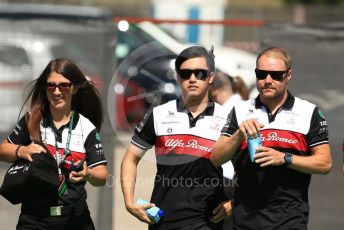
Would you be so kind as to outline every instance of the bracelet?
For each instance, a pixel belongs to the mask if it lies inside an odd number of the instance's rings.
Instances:
[[[19,150],[22,146],[23,145],[18,145],[18,146],[15,151],[15,155],[17,159],[20,159],[19,154]]]

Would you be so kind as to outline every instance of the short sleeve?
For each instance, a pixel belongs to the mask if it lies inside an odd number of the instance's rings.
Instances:
[[[308,147],[312,147],[323,144],[327,144],[329,142],[328,135],[329,137],[328,131],[328,127],[323,112],[316,107],[313,112],[311,120],[310,129],[307,135]]]
[[[221,135],[230,136],[234,134],[239,127],[238,124],[236,116],[235,108],[233,108],[229,114],[227,118],[227,121],[223,128],[222,127]]]
[[[12,133],[8,136],[7,140],[11,143],[21,145],[29,145],[31,142],[30,135],[29,133],[25,116],[23,116],[16,125]]]
[[[105,158],[102,144],[100,136],[98,132],[97,132],[95,128],[92,132],[90,132],[85,142],[86,156],[86,160],[89,167],[94,167],[98,165],[106,165],[107,163],[106,159]]]
[[[151,111],[147,112],[142,121],[136,126],[134,134],[131,143],[142,149],[150,149],[155,143],[156,138],[156,134],[154,128],[154,121],[153,110],[149,110]]]

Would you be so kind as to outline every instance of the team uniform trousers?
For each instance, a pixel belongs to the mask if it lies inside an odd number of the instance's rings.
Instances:
[[[18,223],[16,227],[17,230],[62,230],[60,229],[67,230],[94,230],[95,228],[92,219],[91,220],[89,209],[85,208],[82,213],[78,215],[70,213],[68,215],[56,216],[47,216],[43,217],[35,215],[21,213],[19,217]]]

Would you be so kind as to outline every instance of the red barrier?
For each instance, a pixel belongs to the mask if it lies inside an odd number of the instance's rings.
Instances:
[[[113,21],[117,23],[122,20],[124,20],[128,22],[129,23],[137,23],[147,21],[158,24],[161,23],[168,23],[179,24],[177,23],[186,24],[210,24],[214,25],[219,24],[217,25],[236,26],[244,26],[261,27],[265,25],[265,21],[261,20],[251,20],[235,19],[213,20],[199,20],[185,19],[187,20],[179,19],[163,19],[144,17],[114,17]]]

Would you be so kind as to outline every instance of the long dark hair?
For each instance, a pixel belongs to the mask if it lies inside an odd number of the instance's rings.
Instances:
[[[56,58],[58,59],[51,60],[37,79],[32,82],[33,86],[26,99],[22,108],[27,104],[31,113],[26,115],[29,133],[35,140],[39,141],[41,140],[40,129],[39,125],[44,115],[49,114],[49,102],[47,97],[46,84],[48,78],[52,72],[56,72],[71,81],[77,88],[77,92],[73,95],[71,108],[89,119],[95,126],[98,132],[100,131],[103,120],[103,106],[98,92],[94,85],[89,81],[87,79],[80,69],[70,60],[65,58]]]

